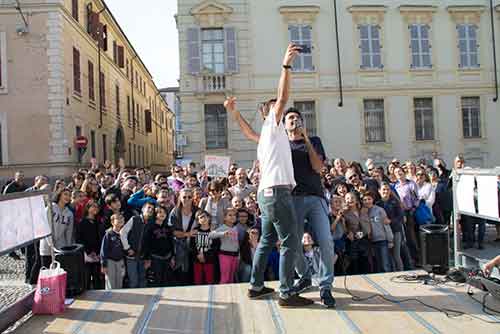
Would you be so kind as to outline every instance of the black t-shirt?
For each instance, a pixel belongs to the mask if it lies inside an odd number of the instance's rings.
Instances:
[[[302,140],[290,141],[290,145],[292,152],[292,157],[295,180],[297,184],[293,192],[294,195],[312,195],[324,197],[324,192],[320,175],[313,170],[305,142],[302,138]],[[324,161],[326,157],[323,146],[319,137],[310,137],[310,141],[320,158]]]

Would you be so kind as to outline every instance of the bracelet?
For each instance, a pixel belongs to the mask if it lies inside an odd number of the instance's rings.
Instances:
[[[283,65],[281,66],[285,69],[292,69],[292,66],[290,65]]]

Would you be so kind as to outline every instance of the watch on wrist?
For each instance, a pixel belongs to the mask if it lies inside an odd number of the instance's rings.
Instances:
[[[290,65],[283,65],[281,66],[285,69],[292,69],[292,66]]]

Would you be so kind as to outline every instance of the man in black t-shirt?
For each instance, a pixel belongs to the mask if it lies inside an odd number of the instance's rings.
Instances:
[[[307,220],[309,230],[313,233],[313,238],[319,246],[321,257],[319,277],[321,303],[327,307],[335,307],[335,300],[331,293],[334,276],[334,247],[330,229],[329,208],[321,181],[320,172],[326,159],[323,146],[319,137],[309,137],[303,125],[303,117],[296,108],[290,108],[285,112],[284,120],[292,152],[292,159],[294,171],[294,175],[297,185],[292,193],[294,205],[297,213],[299,240],[304,233],[305,221]],[[294,288],[299,293],[312,286],[311,274],[300,245],[297,254],[296,269],[299,275],[300,279]]]

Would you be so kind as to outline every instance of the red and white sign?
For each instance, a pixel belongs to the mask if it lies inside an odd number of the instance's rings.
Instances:
[[[86,148],[88,144],[88,140],[87,138],[83,136],[78,136],[80,137],[76,137],[75,142],[75,146],[78,148]]]

